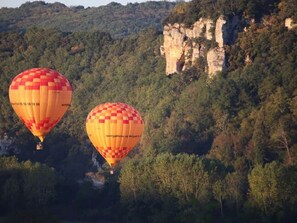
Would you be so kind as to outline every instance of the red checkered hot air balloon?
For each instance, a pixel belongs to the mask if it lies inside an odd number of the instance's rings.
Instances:
[[[9,89],[9,97],[11,105],[18,116],[21,120],[32,133],[35,137],[36,135],[43,143],[44,138],[61,119],[71,103],[72,91],[69,81],[61,74],[54,70],[47,68],[32,68],[19,74],[13,79]]]
[[[86,127],[87,133],[92,143],[95,147],[98,152],[103,156],[112,168],[123,158],[126,156],[139,141],[143,131],[144,127],[144,123],[139,112],[133,107],[123,103],[106,103],[97,106],[88,114],[86,122]]]

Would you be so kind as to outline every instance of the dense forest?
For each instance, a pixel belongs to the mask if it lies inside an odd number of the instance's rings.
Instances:
[[[98,30],[110,33],[114,38],[118,38],[136,33],[150,27],[154,27],[161,32],[162,28],[162,21],[169,13],[176,3],[172,2],[153,2],[149,1],[141,4],[133,4],[131,3],[124,6],[118,3],[113,2],[105,6],[84,8],[83,6],[76,6],[68,7],[63,4],[57,2],[53,4],[46,3],[42,1],[35,1],[26,3],[17,8],[0,8],[0,31],[25,30],[31,27],[46,28],[55,28],[65,32],[90,31]]]
[[[165,75],[165,58],[159,54],[163,39],[157,26],[119,38],[103,29],[74,29],[65,31],[58,26],[54,28],[45,24],[41,27],[15,27],[0,33],[0,139],[0,143],[8,152],[0,157],[0,223],[37,222],[188,222],[296,222],[297,213],[297,30],[285,28],[284,18],[297,18],[297,0],[194,0],[188,3],[181,2],[174,7],[164,23],[184,22],[190,26],[198,17],[216,17],[219,13],[228,16],[236,14],[248,19],[255,18],[238,37],[234,44],[225,46],[228,56],[228,69],[210,79],[207,73],[195,66],[179,74]],[[59,124],[48,135],[44,143],[44,151],[35,151],[36,140],[15,115],[9,103],[8,90],[12,78],[21,72],[32,67],[51,67],[68,77],[73,89],[73,99],[70,108]],[[97,153],[87,137],[84,123],[89,111],[97,105],[108,101],[129,103],[140,112],[145,122],[145,130],[140,143],[118,166],[114,175],[110,175],[106,163]],[[148,2],[121,6],[113,3],[105,7],[120,7],[124,10],[135,7],[144,7],[151,4],[158,8],[168,8],[168,2]],[[95,175],[105,184],[99,189],[86,179],[89,174]],[[57,4],[35,3],[52,9]],[[34,11],[34,5],[27,3],[22,6]],[[99,167],[92,164],[95,158],[100,163]],[[8,23],[1,15],[0,24]],[[250,55],[250,61],[246,62],[246,55]]]

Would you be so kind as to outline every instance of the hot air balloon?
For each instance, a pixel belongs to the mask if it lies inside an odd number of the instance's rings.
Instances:
[[[9,89],[9,97],[11,105],[18,116],[35,137],[36,136],[40,139],[40,143],[38,144],[37,149],[42,149],[41,144],[44,140],[45,137],[60,120],[69,107],[71,102],[72,90],[69,82],[63,75],[56,71],[48,68],[32,68],[19,74],[13,79]]]
[[[133,107],[123,103],[106,103],[97,106],[91,110],[87,117],[86,122],[86,130],[90,140],[98,152],[103,156],[110,166],[113,169],[119,161],[127,155],[139,141],[143,131],[144,127],[144,123],[138,111]]]

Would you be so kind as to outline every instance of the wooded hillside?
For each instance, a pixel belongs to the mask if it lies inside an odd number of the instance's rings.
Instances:
[[[285,11],[290,9],[293,17],[292,1],[275,1],[269,10],[256,7],[260,19],[240,33],[234,45],[226,46],[228,53],[228,70],[218,74],[212,79],[201,69],[194,67],[184,73],[165,76],[165,59],[160,54],[160,46],[164,39],[158,30],[151,28],[133,35],[116,39],[106,32],[98,31],[63,32],[57,29],[36,28],[0,33],[0,117],[1,143],[7,137],[12,140],[10,148],[18,148],[19,154],[12,149],[10,153],[0,157],[0,208],[1,222],[19,222],[22,218],[30,222],[59,222],[67,220],[91,222],[295,222],[297,215],[297,30],[284,27]],[[35,152],[36,140],[14,114],[8,100],[8,88],[13,77],[24,70],[33,67],[50,67],[65,75],[71,83],[74,94],[71,107],[61,121],[46,138],[43,151]],[[108,101],[127,103],[138,109],[145,121],[145,131],[139,145],[121,163],[114,176],[109,174],[102,158],[98,155],[97,159],[102,167],[98,170],[92,163],[92,156],[96,153],[87,136],[85,129],[85,122],[88,112],[97,105]],[[94,172],[105,180],[104,187],[96,190],[89,181],[82,181],[88,172]],[[199,1],[210,7],[223,1]],[[251,61],[246,63],[246,54],[251,55]],[[40,194],[39,190],[49,192]],[[124,7],[112,4],[112,7]],[[243,13],[235,9],[234,13]],[[258,2],[250,0],[250,4]]]
[[[100,30],[101,31],[110,33],[113,37],[117,38],[137,33],[149,27],[154,27],[161,32],[162,28],[162,20],[169,14],[170,10],[174,7],[175,3],[163,1],[150,1],[140,4],[136,3],[134,4],[130,3],[125,6],[118,3],[113,2],[105,6],[84,8],[83,6],[78,6],[68,7],[58,2],[53,4],[43,2],[43,1],[26,2],[18,8],[0,8],[0,31],[23,30],[31,27],[46,28],[55,28],[65,32],[79,32]]]

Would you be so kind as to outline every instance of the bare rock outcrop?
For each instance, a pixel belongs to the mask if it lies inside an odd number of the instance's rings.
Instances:
[[[216,72],[221,71],[225,69],[225,49],[222,47],[218,47],[216,48],[210,49],[207,53],[207,58],[208,68],[207,72],[208,72],[210,78],[212,78],[215,74]]]
[[[205,58],[207,62],[206,67],[203,67],[208,73],[211,78],[215,73],[225,69],[225,53],[224,44],[231,44],[235,41],[240,20],[235,15],[233,18],[226,20],[222,15],[215,21],[205,18],[201,18],[189,28],[182,24],[174,23],[176,24],[168,24],[164,26],[163,34],[164,36],[164,43],[161,47],[161,54],[165,56],[166,60],[166,74],[169,75],[175,73],[179,73],[186,70],[194,65],[199,66],[197,63],[201,57]]]
[[[294,21],[292,18],[286,18],[285,21],[285,26],[290,30],[296,28],[297,28],[297,23],[295,22]]]

